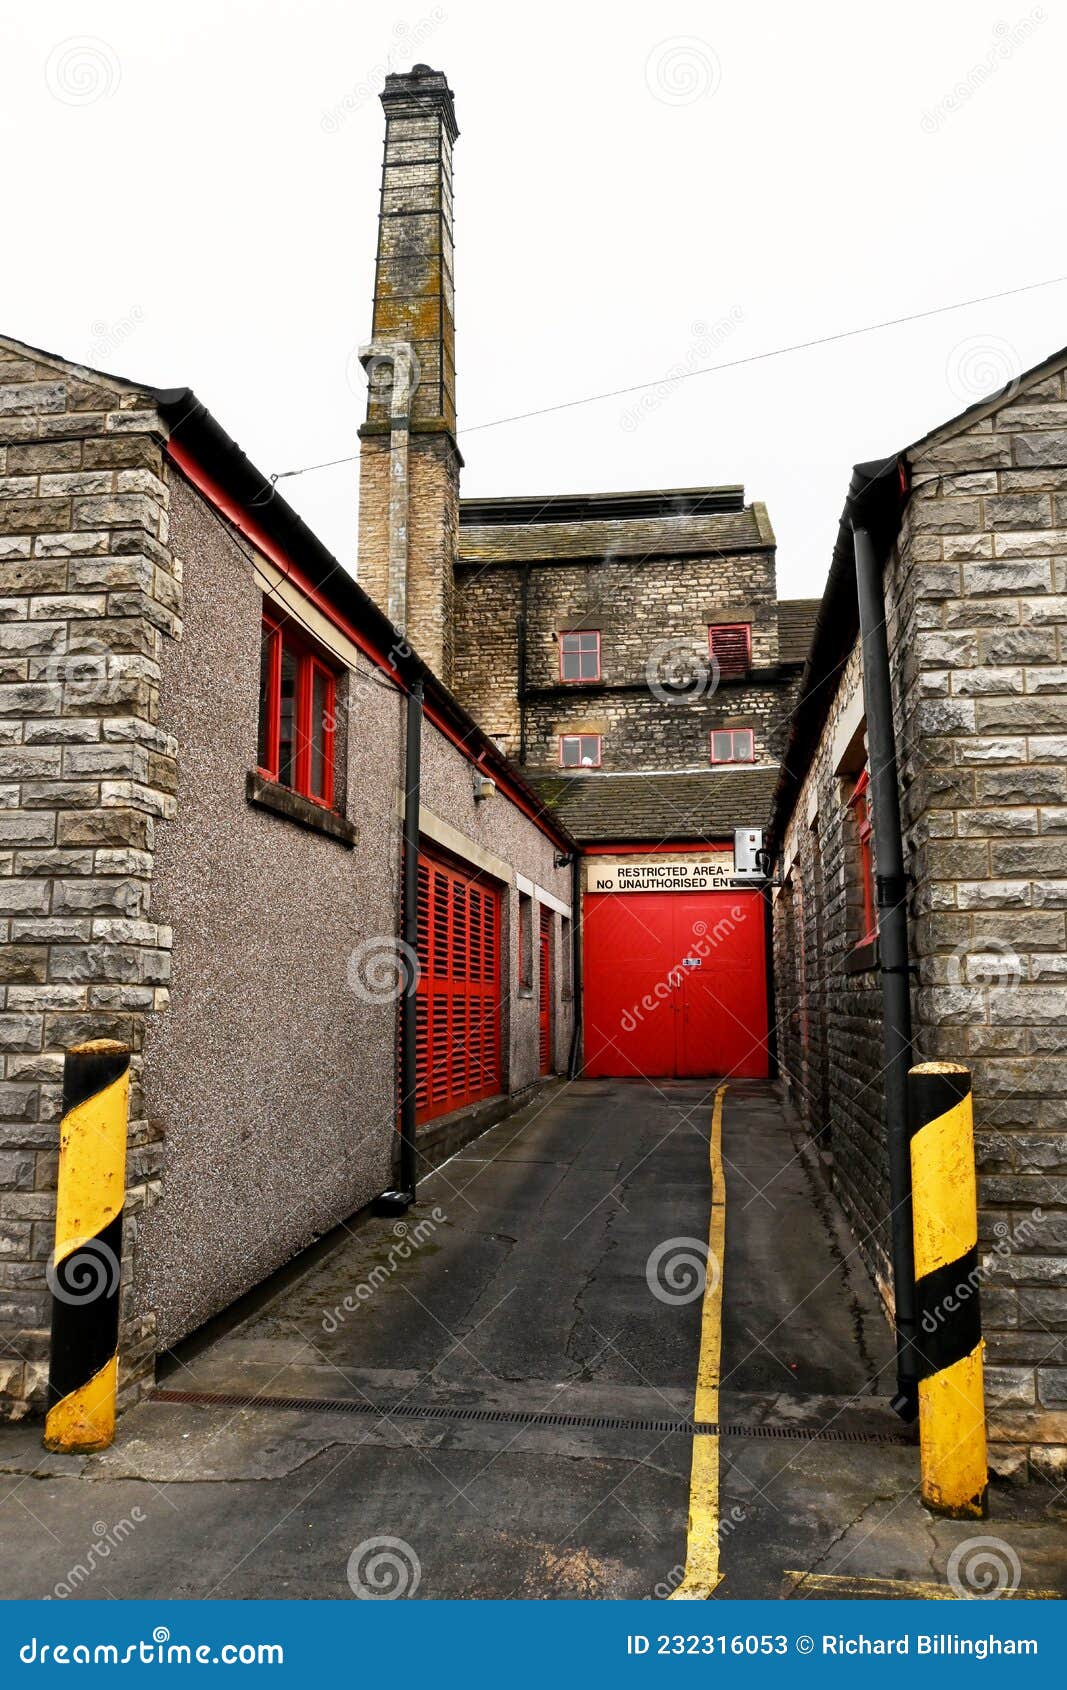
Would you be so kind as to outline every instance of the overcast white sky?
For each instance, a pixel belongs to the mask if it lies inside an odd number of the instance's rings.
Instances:
[[[779,540],[779,590],[788,595],[820,592],[852,462],[903,445],[1067,341],[1067,284],[684,382],[675,373],[1065,273],[1063,68],[1067,36],[1064,0],[954,0],[883,7],[762,0],[760,5],[539,0],[527,9],[471,0],[354,4],[349,0],[189,0],[169,9],[126,0],[6,2],[0,15],[0,69],[6,196],[0,332],[152,384],[190,384],[266,473],[352,452],[363,405],[353,352],[369,331],[383,120],[377,96],[386,71],[425,61],[447,72],[456,97],[457,353],[461,428],[644,380],[665,383],[644,401],[636,394],[463,436],[466,494],[513,494],[739,482],[768,505]],[[286,495],[343,561],[355,558],[356,475],[350,464],[282,483]]]

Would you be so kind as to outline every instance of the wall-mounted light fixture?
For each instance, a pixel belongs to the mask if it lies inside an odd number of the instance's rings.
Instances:
[[[473,794],[476,804],[488,799],[496,789],[496,782],[479,767],[475,766],[472,769]]]

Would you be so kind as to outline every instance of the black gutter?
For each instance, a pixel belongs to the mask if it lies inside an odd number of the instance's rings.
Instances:
[[[479,763],[522,797],[562,850],[573,850],[574,841],[500,749],[417,654],[372,599],[279,494],[274,484],[257,469],[190,388],[144,389],[153,399],[172,439],[188,451],[234,501],[247,511],[339,611],[347,617],[386,658],[407,689],[421,679],[426,699],[476,755]]]
[[[907,495],[902,484],[904,462],[895,455],[855,466],[841,519],[825,588],[813,630],[811,648],[804,670],[776,787],[766,844],[773,855],[781,843],[784,832],[834,700],[837,683],[860,630],[852,533],[854,521],[865,526],[882,558],[889,552],[898,532]]]
[[[897,1355],[897,1393],[891,1405],[906,1421],[917,1414],[915,1299],[907,1077],[912,1054],[906,888],[882,569],[898,535],[907,497],[906,467],[902,458],[895,456],[855,466],[843,513],[775,794],[766,846],[776,856],[831,710],[841,674],[858,637],[862,643],[863,684],[877,872],[878,946],[883,1016],[884,1088]]]
[[[912,1191],[908,1110],[908,1072],[912,1062],[907,892],[902,836],[891,680],[881,563],[868,530],[857,524],[853,531],[870,788],[876,859],[877,944],[883,1011],[884,1090],[889,1180],[898,1392],[891,1405],[908,1422],[918,1415],[918,1384],[915,1273],[912,1222]]]

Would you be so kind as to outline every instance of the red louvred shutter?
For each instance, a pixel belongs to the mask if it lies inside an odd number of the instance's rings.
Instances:
[[[727,679],[742,677],[748,673],[751,661],[751,630],[748,624],[712,626],[709,630],[710,654],[718,664],[721,677]]]

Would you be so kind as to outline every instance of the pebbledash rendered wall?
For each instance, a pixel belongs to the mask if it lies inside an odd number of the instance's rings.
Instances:
[[[912,1011],[918,1059],[948,1058],[970,1065],[974,1081],[987,1391],[993,1466],[1000,1472],[1063,1476],[1067,1468],[1067,958],[1067,404],[1063,370],[1053,362],[996,404],[980,407],[905,453],[913,486],[899,540],[884,570],[910,892],[910,940],[917,971]],[[832,1158],[835,1181],[863,1251],[884,1290],[888,1284],[887,1193],[881,1099],[880,993],[877,973],[856,967],[858,885],[840,768],[862,718],[860,655],[853,651],[783,838],[786,885],[775,899],[777,1007],[782,1065],[799,1106]]]
[[[0,341],[0,791],[0,862],[5,942],[0,949],[0,1047],[0,1414],[18,1415],[43,1403],[63,1048],[81,1037],[126,1038],[134,1050],[120,1345],[121,1399],[128,1400],[152,1373],[153,1357],[390,1183],[395,1127],[396,996],[388,968],[398,923],[403,697],[211,510],[164,456],[161,421],[146,396],[119,382]],[[354,849],[247,802],[246,777],[255,766],[263,593],[293,608],[340,661],[339,786],[358,836]],[[424,831],[503,885],[504,1085],[513,1096],[537,1081],[537,1000],[512,997],[518,876],[568,907],[570,871],[553,867],[554,844],[500,793],[476,806],[468,760],[431,725],[424,734]],[[564,1066],[571,1031],[559,913],[554,913],[556,1066]]]
[[[391,1183],[396,1132],[395,1070],[404,700],[397,688],[174,473],[172,480],[172,543],[185,560],[185,630],[182,642],[166,653],[161,718],[180,744],[177,816],[160,839],[154,903],[175,933],[171,1011],[148,1031],[145,1092],[165,1145],[162,1200],[146,1220],[139,1300],[158,1315],[160,1343],[171,1344]],[[343,669],[337,712],[340,809],[359,831],[354,849],[245,801],[245,779],[255,763],[263,591],[283,613],[288,606]],[[423,829],[427,845],[441,844],[507,889],[505,907],[517,921],[516,873],[569,905],[569,872],[553,868],[553,843],[500,794],[476,805],[469,762],[429,723],[423,733]],[[507,1088],[518,1093],[538,1079],[536,1003],[509,998],[514,930],[506,921],[503,948]],[[556,967],[557,1058],[565,1065],[570,1012],[558,999],[563,970]]]

